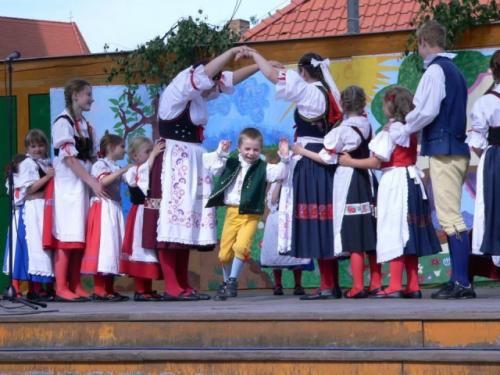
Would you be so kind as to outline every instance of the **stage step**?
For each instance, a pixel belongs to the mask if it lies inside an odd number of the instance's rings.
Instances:
[[[276,374],[294,375],[317,374],[500,374],[500,289],[477,291],[480,297],[475,301],[394,300],[335,300],[304,302],[290,296],[277,299],[266,293],[242,294],[241,298],[223,302],[210,301],[194,302],[51,304],[39,314],[24,310],[17,314],[8,313],[0,314],[0,374],[110,374],[197,374],[201,375]]]
[[[289,350],[257,349],[238,350],[225,348],[220,350],[184,350],[146,349],[135,348],[127,350],[58,350],[48,351],[0,350],[0,374],[24,374],[43,373],[44,375],[61,373],[98,374],[118,373],[123,374],[208,374],[228,375],[271,374],[293,375],[312,374],[399,374],[496,374],[500,373],[499,350],[400,350],[394,348],[390,350],[357,350],[347,349],[311,350],[306,348]]]
[[[443,321],[423,320],[326,320],[307,319],[289,320],[256,320],[236,318],[229,320],[180,320],[167,316],[146,321],[138,321],[131,317],[124,321],[111,316],[93,316],[86,319],[79,317],[71,317],[71,321],[55,318],[51,321],[0,322],[0,348],[51,349],[91,348],[100,347],[115,349],[123,349],[135,347],[148,348],[208,349],[229,348],[307,348],[317,349],[341,347],[346,348],[465,349],[497,349],[500,342],[500,320],[481,321],[459,320]]]

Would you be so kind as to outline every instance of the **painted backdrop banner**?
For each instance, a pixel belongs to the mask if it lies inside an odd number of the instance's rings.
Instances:
[[[275,99],[275,88],[258,72],[237,86],[235,93],[230,96],[224,95],[209,103],[210,120],[206,128],[204,145],[209,152],[215,149],[220,139],[232,139],[234,149],[240,129],[250,126],[259,128],[263,132],[266,149],[274,149],[283,136],[293,142],[293,105]],[[417,67],[411,55],[405,58],[400,54],[352,57],[351,59],[333,60],[330,69],[340,91],[351,84],[361,86],[367,94],[367,113],[374,131],[379,131],[386,121],[382,111],[382,100],[385,90],[393,85],[403,85],[414,92],[422,73]],[[90,112],[85,114],[100,138],[106,130],[130,138],[139,135],[152,136],[157,133],[157,101],[160,88],[156,86],[142,85],[133,87],[117,86],[93,86],[93,93],[95,101]],[[492,77],[488,70],[489,60],[495,49],[459,50],[454,60],[465,76],[469,92],[468,113],[475,100],[485,92],[492,82]],[[433,220],[441,240],[443,250],[442,254],[422,258],[419,267],[420,282],[426,284],[440,283],[447,280],[450,272],[450,262],[446,241],[433,211]],[[252,257],[240,283],[242,287],[254,288],[271,286],[272,270],[260,268],[259,261],[264,222],[261,222],[252,247]],[[215,289],[221,280],[221,272],[215,252],[199,255],[202,260],[193,262],[190,269],[192,278],[204,289]],[[462,208],[467,225],[472,227],[475,192],[475,178],[478,159],[474,155],[463,191]],[[63,88],[54,88],[50,90],[51,116],[52,122],[64,108]],[[319,283],[319,273],[315,272],[304,272],[303,285],[307,287],[316,287]],[[342,261],[341,266],[341,285],[348,286],[351,280],[348,262]],[[285,271],[283,277],[284,287],[293,287],[292,272]],[[130,205],[125,185],[122,190],[124,213],[128,212]],[[419,157],[418,166],[428,175],[428,159]],[[224,209],[218,209],[219,235],[222,229]],[[384,277],[387,278],[388,269],[384,266]],[[296,65],[289,65],[289,69],[296,69]],[[431,189],[427,178],[429,194]]]

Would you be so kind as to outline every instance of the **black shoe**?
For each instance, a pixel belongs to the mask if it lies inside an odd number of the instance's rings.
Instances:
[[[297,286],[295,286],[294,290],[293,295],[300,296],[301,296],[305,295],[305,291],[303,287],[299,285]]]
[[[156,293],[157,292],[153,292],[147,293],[149,292],[143,293],[135,292],[134,295],[133,300],[137,302],[151,302],[158,301],[162,300],[162,296]]]
[[[236,278],[232,278],[230,277],[227,282],[226,285],[226,294],[227,296],[232,298],[237,297],[237,293],[238,283]]]
[[[273,295],[280,296],[280,295],[284,295],[283,289],[281,285],[280,285],[273,287]]]
[[[377,289],[369,290],[367,291],[370,297],[371,296],[375,295],[383,290],[381,289],[383,288],[375,288]]]
[[[169,293],[164,293],[162,296],[161,300],[164,301],[168,302],[177,301],[195,301],[199,300],[199,299],[191,295],[184,295],[182,294],[178,296],[174,296],[167,294]]]
[[[404,294],[402,290],[396,291],[389,293],[388,293],[383,290],[378,293],[373,295],[369,295],[370,298],[404,298]]]
[[[215,297],[214,295],[213,300],[220,301],[225,301],[227,298],[227,284],[228,283],[224,282],[222,283],[221,283],[217,291]]]
[[[408,299],[421,299],[422,297],[422,292],[419,290],[411,292],[404,292],[403,297],[403,298]]]
[[[435,299],[469,299],[476,298],[476,294],[473,289],[472,284],[466,287],[455,281],[452,288],[440,291],[430,296]]]
[[[336,299],[341,298],[336,291],[336,288],[332,289],[317,289],[315,293],[311,294],[306,294],[300,297],[300,300],[317,300]]]
[[[366,298],[369,296],[369,292],[367,290],[363,289],[359,292],[357,294],[353,295],[350,296],[349,293],[350,289],[344,292],[344,297],[350,299],[361,299]]]
[[[198,300],[210,300],[211,298],[211,296],[207,294],[198,292],[198,291],[193,289],[191,293],[189,294],[188,295],[193,297]]]
[[[447,297],[443,298],[443,296],[448,296],[451,291],[453,290],[454,286],[454,282],[450,280],[441,287],[438,291],[431,294],[431,298],[434,299],[447,299]]]

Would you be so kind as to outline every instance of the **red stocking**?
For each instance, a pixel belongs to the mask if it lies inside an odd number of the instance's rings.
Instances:
[[[55,286],[57,295],[63,298],[70,299],[74,299],[78,297],[78,295],[72,292],[68,287],[68,271],[70,263],[70,257],[73,250],[57,249],[55,255]],[[78,276],[80,275],[80,271],[78,268]]]
[[[150,288],[148,288],[148,280],[150,280],[151,279],[139,278],[141,277],[137,277],[134,279],[135,287],[135,291],[136,293],[143,294],[150,291]]]
[[[370,253],[368,256],[370,268],[370,284],[369,289],[370,291],[381,288],[382,284],[381,265],[382,264],[378,264],[376,258],[376,254]]]
[[[171,296],[177,297],[185,291],[180,285],[177,278],[176,271],[176,250],[164,249],[166,250],[159,250],[158,254],[164,278],[164,291]]]
[[[405,265],[407,276],[407,286],[405,292],[414,292],[420,290],[418,279],[418,256],[405,256]]]
[[[104,297],[108,294],[106,290],[106,278],[108,277],[100,274],[96,274],[93,276],[94,284],[94,293],[99,296]]]
[[[69,264],[69,289],[73,292],[78,296],[83,297],[89,297],[89,292],[85,291],[81,283],[81,264],[83,256],[83,250],[69,250],[70,255]]]
[[[351,266],[351,270],[353,282],[352,288],[348,291],[348,296],[351,297],[361,292],[364,288],[363,278],[364,272],[364,252],[352,252],[350,258]]]
[[[276,287],[282,286],[282,270],[280,269],[274,269],[273,272],[275,284],[275,288]]]
[[[320,289],[323,290],[329,289],[333,289],[335,285],[333,272],[334,268],[334,259],[318,259],[318,265],[320,272]]]
[[[405,257],[401,256],[392,260],[391,260],[389,265],[390,269],[390,283],[387,289],[384,290],[384,293],[390,293],[402,290],[402,280],[404,265],[404,258]]]
[[[301,286],[302,276],[302,270],[300,269],[296,269],[294,270],[293,271],[294,277],[295,287],[299,287]],[[334,280],[335,282],[335,279]]]

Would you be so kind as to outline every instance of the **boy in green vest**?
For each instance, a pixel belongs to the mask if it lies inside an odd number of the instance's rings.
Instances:
[[[277,164],[268,164],[260,158],[263,144],[263,137],[259,130],[254,128],[246,128],[241,131],[238,141],[238,156],[228,158],[229,141],[221,141],[217,152],[204,154],[204,166],[210,170],[213,175],[220,176],[207,203],[207,207],[227,206],[223,230],[220,242],[219,259],[222,265],[224,281],[220,286],[215,299],[224,300],[228,297],[237,297],[238,278],[243,268],[245,261],[249,259],[252,240],[257,228],[258,223],[264,211],[264,205],[267,182],[272,182],[285,179],[288,171],[289,147],[287,140],[280,140],[278,154],[282,160]]]

